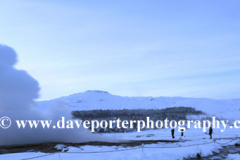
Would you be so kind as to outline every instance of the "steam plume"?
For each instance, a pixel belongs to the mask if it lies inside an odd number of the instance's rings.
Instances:
[[[54,125],[63,116],[67,119],[71,119],[70,115],[70,111],[64,104],[60,102],[54,105],[46,111],[37,111],[35,108],[37,107],[34,100],[40,95],[38,93],[40,89],[38,82],[33,78],[25,71],[17,70],[14,66],[17,62],[17,56],[16,52],[12,48],[5,45],[0,45],[0,117],[6,116],[11,118],[12,124],[10,128],[6,129],[0,128],[0,145],[20,144],[35,143],[51,141],[64,142],[75,142],[92,141],[101,140],[98,136],[91,134],[91,132],[83,128],[79,129],[44,129],[40,127],[37,129],[32,129],[28,127],[24,129],[18,129],[15,120],[52,120]]]

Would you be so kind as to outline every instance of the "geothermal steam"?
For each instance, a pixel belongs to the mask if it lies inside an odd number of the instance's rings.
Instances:
[[[25,129],[19,129],[16,124],[15,120],[52,120],[52,124],[56,125],[56,121],[60,120],[63,115],[67,120],[71,119],[70,115],[70,111],[60,102],[54,105],[46,111],[42,112],[36,110],[36,105],[34,99],[38,98],[38,93],[40,89],[38,82],[33,78],[25,71],[15,69],[14,66],[17,61],[17,55],[15,51],[10,47],[4,45],[0,45],[0,118],[6,116],[10,118],[12,122],[11,128],[5,129],[0,128],[0,145],[20,144],[35,143],[52,141],[59,142],[74,142],[93,141],[100,140],[99,136],[94,135],[89,131],[81,127],[80,129],[43,129],[41,126],[36,129],[30,129],[30,127],[26,127]]]

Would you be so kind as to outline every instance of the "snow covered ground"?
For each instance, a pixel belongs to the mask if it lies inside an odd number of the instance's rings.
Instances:
[[[175,133],[175,139],[181,141],[173,143],[161,142],[153,144],[144,144],[141,146],[130,147],[118,146],[92,146],[88,145],[77,147],[65,146],[60,144],[56,147],[61,151],[58,153],[51,154],[36,152],[17,153],[0,155],[0,159],[8,160],[35,158],[33,159],[58,160],[73,160],[80,159],[88,160],[97,159],[131,160],[135,159],[141,160],[153,160],[157,159],[174,160],[190,157],[196,157],[197,153],[204,157],[204,156],[213,155],[213,152],[218,153],[223,146],[232,145],[239,141],[238,137],[240,137],[240,129],[231,128],[227,126],[224,132],[219,131],[223,128],[213,130],[213,139],[209,139],[209,135],[201,129],[194,129],[193,126],[184,132],[184,136],[180,139],[181,133],[176,130]],[[39,102],[38,110],[44,110],[57,101],[61,100],[73,110],[112,109],[160,109],[170,107],[176,107],[181,106],[190,107],[194,107],[198,110],[201,110],[210,115],[214,115],[220,118],[222,117],[231,120],[235,120],[239,119],[240,105],[240,99],[222,100],[217,100],[202,98],[165,97],[124,97],[112,95],[106,92],[100,91],[87,91],[83,93],[74,94],[66,97],[62,97],[54,100]],[[140,140],[172,140],[170,129],[159,129],[157,130],[148,130],[140,132],[117,133],[101,134],[102,138],[111,138],[119,141]],[[228,154],[227,160],[240,160],[240,155],[239,154]],[[219,157],[215,157],[215,159],[219,159]],[[194,119],[199,119],[195,117]]]
[[[203,133],[201,129],[194,129],[192,128],[185,131],[184,136],[181,141],[175,143],[159,142],[155,144],[144,144],[141,146],[130,147],[116,146],[91,146],[87,145],[79,147],[67,147],[63,145],[57,145],[58,149],[63,151],[68,150],[67,152],[63,152],[51,154],[43,153],[38,152],[38,153],[33,152],[19,153],[0,155],[0,159],[12,160],[19,159],[23,159],[35,157],[40,160],[42,159],[51,160],[69,160],[82,159],[86,160],[99,159],[134,160],[133,159],[151,160],[159,159],[170,160],[174,160],[181,159],[189,157],[196,157],[197,153],[200,153],[202,157],[206,156],[211,155],[215,152],[219,152],[218,148],[219,149],[227,145],[233,145],[240,140],[235,139],[240,136],[239,130],[235,129],[228,129],[224,132],[221,132],[220,129],[214,129],[213,134],[213,139],[209,139],[209,135]],[[166,140],[172,140],[171,135],[170,129],[160,129],[156,130],[150,130],[139,132],[123,133],[119,133],[103,134],[100,136],[107,137],[113,137],[116,139],[124,141],[127,140],[155,140],[159,139]],[[229,154],[228,160],[236,160],[240,158],[240,154]],[[175,131],[175,138],[177,141],[181,137],[179,132]]]

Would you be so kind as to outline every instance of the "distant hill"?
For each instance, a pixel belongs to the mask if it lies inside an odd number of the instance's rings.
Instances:
[[[177,107],[181,106],[188,107],[192,107],[196,109],[207,113],[211,115],[217,115],[218,117],[222,117],[234,119],[239,119],[240,113],[240,99],[227,99],[219,100],[204,98],[196,98],[174,97],[126,97],[114,95],[104,91],[90,90],[85,92],[81,93],[74,94],[67,96],[47,101],[38,101],[39,109],[45,109],[51,105],[52,105],[57,101],[62,101],[73,110],[93,110],[100,109],[104,110],[109,109],[115,110],[126,109],[163,109],[169,107]]]

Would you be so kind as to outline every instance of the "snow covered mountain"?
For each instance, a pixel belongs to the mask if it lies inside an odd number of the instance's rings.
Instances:
[[[62,101],[73,110],[89,110],[100,109],[104,110],[109,109],[117,109],[115,110],[124,109],[161,109],[169,107],[177,107],[181,106],[188,107],[193,107],[206,113],[220,117],[235,119],[239,118],[240,114],[240,99],[231,99],[217,100],[205,98],[195,98],[173,97],[125,97],[114,95],[104,91],[91,90],[84,92],[71,95],[47,101],[39,101],[38,104],[40,108],[38,109],[45,109],[51,105],[52,105],[57,101]]]

